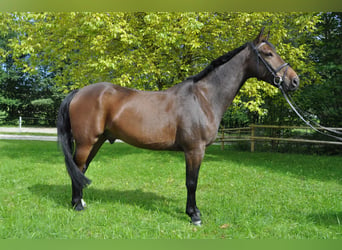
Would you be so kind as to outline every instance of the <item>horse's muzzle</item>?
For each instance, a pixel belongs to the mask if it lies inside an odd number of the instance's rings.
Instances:
[[[293,78],[292,79],[289,84],[288,87],[288,91],[294,91],[298,89],[300,81],[298,76],[297,76]]]

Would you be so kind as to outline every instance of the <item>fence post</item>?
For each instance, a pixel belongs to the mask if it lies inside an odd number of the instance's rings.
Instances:
[[[23,117],[19,116],[19,127],[20,131],[22,127],[22,118]]]
[[[251,152],[254,152],[255,148],[255,138],[254,140],[255,132],[255,128],[254,124],[252,124],[250,125],[251,131]]]
[[[221,150],[224,150],[224,129],[222,129],[221,142]]]

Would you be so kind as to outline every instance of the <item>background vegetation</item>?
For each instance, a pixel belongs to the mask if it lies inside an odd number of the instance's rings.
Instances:
[[[2,66],[0,70],[0,119],[2,123],[15,123],[19,116],[33,116],[32,124],[54,126],[57,109],[64,95],[72,89],[79,88],[98,81],[108,81],[125,86],[147,90],[162,90],[182,81],[187,77],[197,73],[212,60],[254,38],[263,25],[271,32],[271,41],[276,47],[279,54],[301,75],[301,89],[293,96],[303,109],[316,114],[313,118],[328,126],[341,126],[341,97],[342,92],[341,73],[341,13],[209,13],[205,12],[195,13],[190,12],[178,13],[144,13],[140,12],[126,13],[93,13],[79,12],[60,13],[0,13],[0,53]],[[277,90],[268,84],[251,79],[244,86],[225,116],[222,125],[227,126],[244,126],[251,123],[290,124],[298,123],[298,119],[293,115]]]

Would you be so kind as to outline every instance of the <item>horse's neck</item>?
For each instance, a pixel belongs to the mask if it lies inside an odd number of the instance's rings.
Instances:
[[[247,45],[247,47],[237,54],[233,58],[210,73],[205,78],[201,80],[197,83],[199,88],[204,92],[209,103],[211,103],[213,111],[216,117],[218,124],[222,118],[224,113],[235,97],[242,86],[249,76],[247,70],[248,58],[250,54],[250,50]]]

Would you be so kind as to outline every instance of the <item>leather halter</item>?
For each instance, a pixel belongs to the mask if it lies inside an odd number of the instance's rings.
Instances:
[[[266,44],[266,42],[262,42],[256,47],[252,42],[252,47],[256,54],[258,58],[257,66],[259,70],[259,59],[264,64],[267,69],[273,76],[273,85],[279,88],[283,82],[283,78],[284,79],[287,72],[288,68],[290,65],[289,63],[285,63],[281,65],[277,68],[275,69],[260,55],[259,48]],[[284,71],[283,76],[279,76],[278,73],[285,67],[286,67]]]

